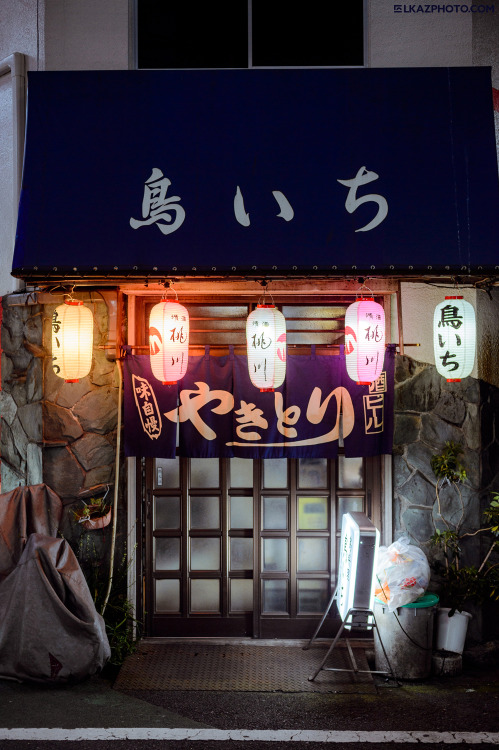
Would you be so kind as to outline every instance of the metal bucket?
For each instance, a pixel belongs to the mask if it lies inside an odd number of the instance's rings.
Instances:
[[[414,602],[403,606],[393,611],[389,610],[386,604],[376,599],[374,609],[376,624],[374,631],[375,660],[376,670],[390,672],[390,664],[396,678],[409,680],[426,678],[430,675],[432,667],[432,649],[434,616],[439,599],[436,595],[427,593]]]

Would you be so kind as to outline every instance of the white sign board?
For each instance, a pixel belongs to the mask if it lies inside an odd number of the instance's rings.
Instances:
[[[374,578],[376,567],[376,559],[379,542],[379,532],[366,515],[358,512],[343,514],[342,523],[340,555],[338,576],[337,599],[338,610],[345,628],[357,627],[363,629],[367,628],[370,624],[370,619],[366,610],[371,610],[374,604]],[[349,612],[358,608],[362,611],[349,618]]]

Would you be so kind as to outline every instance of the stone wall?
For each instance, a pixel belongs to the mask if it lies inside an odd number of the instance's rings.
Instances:
[[[82,544],[83,528],[76,523],[72,510],[82,507],[82,500],[88,501],[92,496],[101,495],[109,488],[108,498],[112,501],[114,480],[118,397],[118,379],[115,363],[107,358],[104,349],[99,347],[107,344],[108,318],[106,305],[102,302],[86,300],[86,304],[92,311],[94,319],[94,348],[92,364],[89,374],[77,383],[67,383],[54,374],[50,356],[46,357],[44,363],[43,434],[43,481],[61,497],[65,508],[60,532],[75,546]],[[92,554],[105,556],[106,540],[110,530],[99,532],[92,531]],[[44,306],[44,339],[46,351],[50,349],[52,315],[56,304]]]
[[[72,511],[92,496],[103,494],[109,486],[109,500],[113,498],[114,484],[118,391],[118,376],[115,364],[106,357],[105,350],[99,347],[107,342],[108,314],[105,303],[88,298],[86,302],[94,315],[94,348],[92,366],[89,374],[77,383],[66,383],[53,372],[51,353],[51,323],[53,310],[62,299],[51,305],[26,304],[27,295],[12,295],[3,298],[2,345],[2,387],[0,404],[2,419],[1,449],[2,453],[2,493],[20,485],[46,483],[62,498],[64,509],[60,531],[77,550],[83,544],[90,549],[93,556],[106,557],[109,545],[106,541],[111,531],[92,532],[92,542],[88,544],[81,526],[76,523]],[[120,492],[120,535],[126,532],[125,508],[127,498]]]
[[[0,393],[2,475],[2,492],[7,492],[18,486],[42,483],[42,419],[43,363],[45,352],[42,347],[42,308],[38,305],[26,304],[26,295],[10,295],[3,298],[2,341],[2,389]]]
[[[413,541],[424,549],[431,562],[435,555],[428,542],[439,521],[436,497],[436,480],[430,465],[431,456],[441,451],[446,441],[456,441],[464,447],[462,459],[467,471],[468,481],[461,486],[465,528],[474,529],[479,527],[483,508],[490,502],[492,490],[499,490],[499,392],[497,388],[470,377],[458,383],[449,383],[436,372],[436,367],[397,355],[395,375],[395,419],[393,459],[393,497],[394,539],[407,533]],[[445,485],[439,493],[445,517],[457,519],[462,511],[460,496]],[[473,564],[479,561],[483,540],[477,537],[468,542],[462,558],[465,564]],[[469,633],[478,639],[481,635],[481,619],[477,611]]]

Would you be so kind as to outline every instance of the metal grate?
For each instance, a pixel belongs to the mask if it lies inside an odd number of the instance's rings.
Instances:
[[[305,651],[299,646],[212,645],[192,644],[158,644],[142,643],[136,653],[127,658],[114,684],[114,688],[120,691],[227,691],[258,692],[376,693],[371,674],[355,674],[351,672],[321,672],[314,682],[307,679],[317,668],[324,656],[326,646],[318,645]],[[351,669],[346,648],[337,648],[332,655],[330,666],[345,669]],[[359,670],[369,669],[363,648],[355,648],[355,657]]]

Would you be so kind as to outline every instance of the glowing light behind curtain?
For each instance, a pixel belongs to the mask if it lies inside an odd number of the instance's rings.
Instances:
[[[348,306],[345,316],[345,348],[347,372],[350,378],[360,384],[369,384],[378,378],[383,368],[385,348],[385,317],[383,307],[374,301],[373,297],[365,297]]]
[[[272,391],[283,384],[286,372],[286,324],[284,316],[274,305],[260,304],[248,315],[246,329],[248,368],[250,378],[253,385],[262,391]]]
[[[182,379],[187,371],[189,339],[189,314],[185,307],[175,300],[163,300],[152,308],[149,319],[149,331],[150,361],[153,375],[165,385],[171,385]]]
[[[68,382],[78,382],[80,378],[85,377],[90,370],[92,360],[93,338],[93,316],[90,310],[80,300],[68,299],[54,310],[52,321],[52,364],[55,374]]]
[[[447,382],[456,382],[470,375],[474,366],[476,346],[476,323],[474,307],[460,296],[446,296],[444,300],[435,307],[433,329],[435,362],[438,373],[447,378]]]

